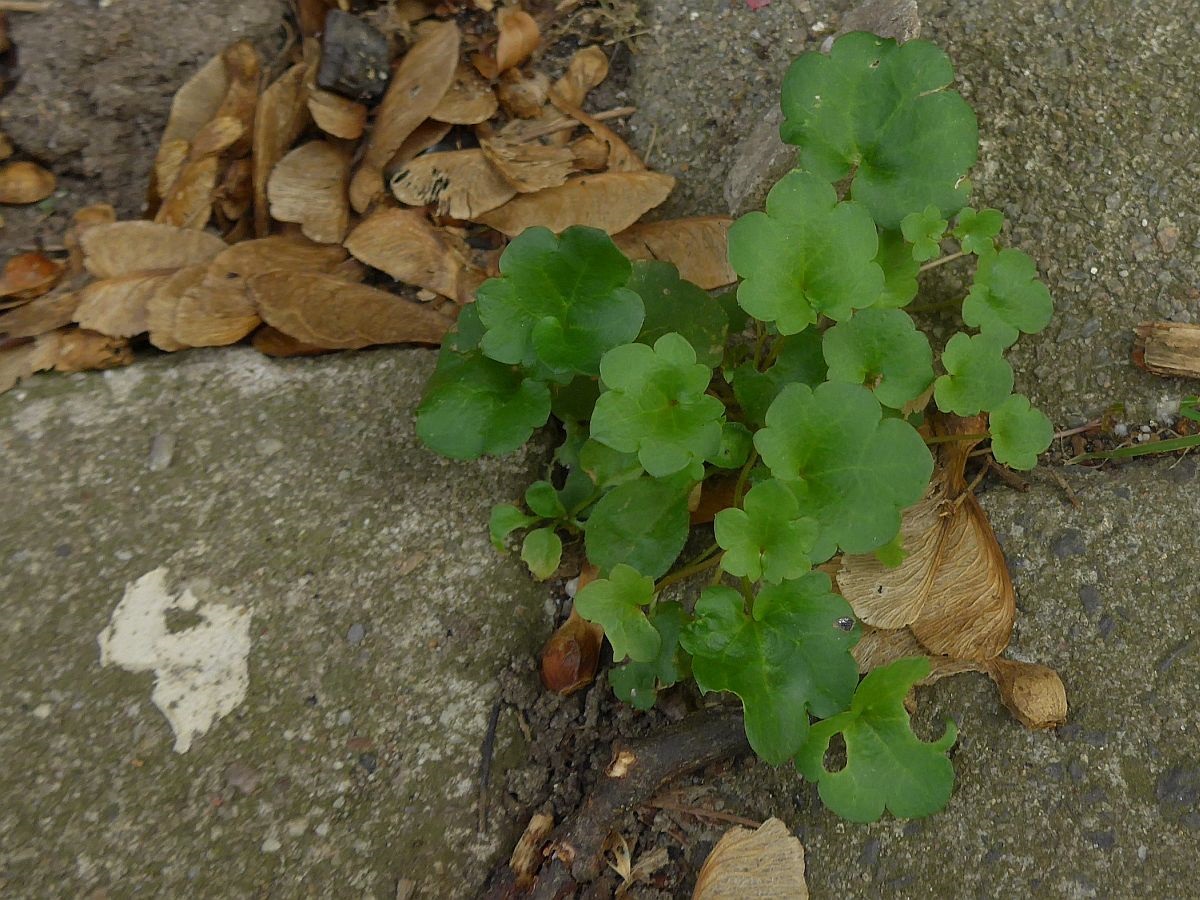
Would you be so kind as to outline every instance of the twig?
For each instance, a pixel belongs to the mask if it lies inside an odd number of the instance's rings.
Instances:
[[[654,149],[658,130],[658,125],[656,121],[653,126],[652,131],[645,154],[643,156],[643,162],[648,166]]]
[[[50,11],[52,4],[49,0],[0,0],[0,12],[31,13],[44,13]]]
[[[1053,436],[1054,440],[1072,436],[1076,434],[1081,434],[1097,428],[1101,425],[1101,420],[1094,420],[1083,425],[1061,431],[1055,432]]]
[[[478,800],[478,831],[481,835],[486,829],[487,801],[487,791],[490,782],[491,766],[493,755],[499,715],[501,708],[501,700],[497,699],[494,703],[489,717],[488,724],[482,747],[479,775],[480,782]]]
[[[997,463],[994,458],[990,457],[986,459],[986,466],[1010,487],[1020,492],[1025,492],[1030,488],[1030,484],[1008,468]]]
[[[964,256],[968,255],[966,251],[961,250],[924,264],[920,267],[919,271],[924,272],[948,263]]]
[[[561,116],[539,127],[521,131],[522,138],[529,139],[545,136],[559,131],[568,130],[578,127],[579,123],[576,119],[565,116]],[[637,107],[625,106],[603,111],[594,114],[590,117],[597,121],[603,121],[630,116],[637,112]]]
[[[1075,493],[1063,476],[1054,468],[1049,468],[1048,470],[1053,479],[1063,491],[1067,498],[1074,508],[1079,509],[1083,507]]]
[[[643,808],[658,809],[685,814],[700,818],[704,818],[757,828],[761,826],[762,822],[729,813],[697,807],[692,807],[661,800],[651,800],[641,804]]]

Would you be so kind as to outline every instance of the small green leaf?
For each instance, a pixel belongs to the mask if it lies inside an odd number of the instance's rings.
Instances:
[[[767,410],[783,388],[792,383],[802,383],[814,388],[827,379],[827,369],[822,350],[822,336],[814,330],[808,330],[781,339],[785,341],[775,363],[764,372],[759,372],[751,362],[738,366],[729,376],[733,386],[735,398],[751,424],[760,426],[764,423]]]
[[[901,230],[905,239],[913,243],[912,255],[915,261],[922,262],[932,259],[940,255],[940,242],[948,225],[948,221],[941,217],[940,209],[931,205],[926,207],[923,212],[914,212],[907,215],[901,220]]]
[[[741,333],[749,323],[750,317],[739,305],[737,299],[737,290],[733,289],[718,295],[715,299],[725,313],[728,321],[728,333],[733,334]]]
[[[639,294],[645,307],[645,319],[637,341],[651,346],[666,333],[675,332],[681,334],[693,347],[699,362],[711,368],[719,366],[723,359],[728,333],[728,319],[719,302],[697,286],[681,278],[674,264],[655,261],[638,261],[633,263],[633,273],[627,286]]]
[[[641,329],[644,312],[641,298],[626,286],[632,266],[602,230],[579,226],[566,229],[560,237],[542,226],[526,229],[508,245],[500,259],[501,277],[490,279],[478,288],[476,306],[487,331],[480,344],[491,359],[537,371],[539,362],[547,373],[564,382],[574,373],[596,375],[603,352],[633,340]]]
[[[551,412],[563,422],[587,422],[590,418],[600,391],[598,378],[590,376],[578,376],[566,384],[555,384],[551,386]]]
[[[796,500],[787,487],[777,480],[768,480],[753,487],[745,496],[742,509],[725,509],[716,514],[714,522],[715,538],[724,551],[720,568],[736,577],[747,577],[753,581],[761,579],[774,583],[799,577],[811,569],[809,554],[817,535],[817,522],[813,519],[800,517]]]
[[[801,579],[763,588],[755,599],[752,617],[745,614],[742,594],[724,586],[706,589],[695,606],[696,619],[681,634],[681,643],[692,656],[693,674],[702,691],[731,691],[742,699],[746,732],[752,748],[768,762],[777,765],[795,755],[808,736],[810,713],[823,718],[846,709],[858,680],[858,669],[849,651],[860,635],[857,626],[846,632],[839,627],[839,620],[853,619],[850,607],[843,598],[831,592],[829,576],[814,571]]]
[[[652,349],[644,344],[628,344],[607,352],[601,363],[601,377],[605,390],[597,401],[591,424],[592,438],[622,453],[635,453],[648,474],[659,478],[678,472],[716,453],[720,445],[723,403],[705,393],[711,379],[711,369],[697,362],[693,347],[681,336],[672,332],[659,338]]]
[[[479,317],[478,307],[474,304],[469,304],[461,309],[454,328],[444,339],[442,346],[463,354],[478,348],[485,329]]]
[[[1006,347],[1013,344],[1021,332],[1029,334],[1038,332],[1046,327],[1053,315],[1053,304],[1048,288],[1038,279],[1035,262],[1028,255],[1018,250],[1006,249],[995,254],[986,253],[980,257],[973,285],[962,306],[963,322],[999,340]]]
[[[874,305],[880,308],[897,308],[906,306],[918,293],[918,277],[920,265],[913,256],[913,247],[899,231],[885,230],[879,234],[879,250],[874,261],[883,269],[885,280],[884,291]]]
[[[797,765],[806,778],[817,783],[822,802],[835,813],[853,822],[873,822],[887,809],[900,818],[924,817],[944,808],[953,789],[954,769],[946,754],[956,741],[957,729],[949,720],[943,737],[932,743],[923,742],[914,734],[903,702],[911,686],[929,673],[930,663],[926,657],[905,658],[867,674],[855,693],[849,710],[812,726],[807,741],[797,755]],[[846,766],[837,772],[828,771],[822,762],[832,736],[841,732],[846,746]]]
[[[521,557],[536,578],[543,580],[551,576],[557,569],[561,558],[562,544],[560,539],[551,527],[534,529],[527,533],[522,546]]]
[[[589,439],[583,446],[580,452],[580,465],[598,487],[607,488],[635,479],[644,471],[635,453],[621,453],[593,439]]]
[[[494,505],[491,511],[489,521],[489,530],[492,543],[498,550],[503,550],[505,540],[509,534],[518,529],[526,527],[539,521],[539,517],[527,515],[514,505],[510,504]]]
[[[523,377],[519,371],[491,360],[474,351],[464,355],[444,347],[416,414],[418,436],[429,447],[442,455],[456,459],[474,459],[486,454],[501,455],[514,451],[528,440],[534,429],[544,425],[550,413],[550,395],[545,383]]]
[[[903,534],[899,532],[893,540],[874,551],[875,558],[887,568],[897,568],[909,554],[903,547]]]
[[[1031,407],[1029,399],[1015,393],[991,411],[989,419],[992,438],[992,452],[997,461],[1018,470],[1029,470],[1036,467],[1038,455],[1048,448],[1053,439],[1053,427],[1047,416],[1039,410]]]
[[[620,660],[626,657],[639,662],[648,662],[656,659],[661,646],[660,634],[647,618],[644,609],[653,599],[654,583],[652,578],[642,576],[633,568],[622,564],[614,567],[609,577],[595,580],[580,590],[575,598],[575,608],[583,618],[603,626],[605,633],[613,648],[614,660]]]
[[[829,380],[865,384],[872,389],[880,402],[895,409],[901,409],[910,401],[920,396],[933,381],[932,351],[924,334],[917,330],[910,317],[902,311],[893,309],[867,309],[859,312],[850,319],[827,330],[823,338],[823,352],[829,367]]]
[[[1004,223],[1003,215],[997,210],[989,208],[977,211],[966,207],[958,213],[953,234],[959,241],[963,251],[981,256],[989,253],[995,249],[994,239],[1000,232]]]
[[[525,502],[532,512],[544,518],[555,519],[565,515],[565,510],[553,485],[546,481],[536,481],[526,489],[524,497]]]
[[[660,649],[653,660],[643,662],[629,661],[610,670],[609,681],[618,697],[638,709],[647,710],[653,707],[659,690],[669,687],[691,674],[690,659],[679,643],[679,635],[691,618],[678,602],[668,601],[658,603],[647,618],[661,637]]]
[[[663,575],[676,560],[686,541],[689,528],[687,501],[693,482],[678,476],[670,479],[640,478],[614,487],[593,508],[585,527],[586,554],[589,560],[605,574],[622,562],[654,578]]]
[[[942,362],[948,374],[937,377],[934,386],[934,399],[939,410],[961,416],[971,416],[996,407],[1011,393],[1014,381],[1012,368],[1003,356],[1003,344],[986,334],[971,336],[959,332],[950,338],[943,353]]]
[[[722,428],[720,445],[718,451],[707,460],[719,468],[734,469],[740,468],[747,461],[752,445],[752,434],[746,427],[736,422],[725,422]]]
[[[775,477],[786,481],[796,497],[800,515],[816,518],[821,530],[811,555],[814,563],[828,559],[839,545],[846,553],[860,554],[872,551],[888,543],[900,530],[900,511],[921,499],[933,470],[933,460],[921,436],[901,418],[884,418],[878,400],[863,386],[828,381],[814,390],[796,383],[781,391],[766,415],[767,426],[755,435],[755,446]]]
[[[832,184],[853,173],[852,198],[866,205],[875,221],[885,228],[897,228],[906,214],[932,205],[945,216],[964,207],[969,188],[964,177],[977,158],[978,130],[974,111],[958,93],[946,89],[954,79],[953,66],[944,52],[929,42],[914,39],[898,46],[895,41],[860,32],[847,34],[835,41],[829,54],[807,53],[794,60],[783,82],[782,104],[785,120],[780,130],[783,141],[800,146],[800,164]]]
[[[752,212],[736,220],[728,232],[728,254],[731,265],[744,280],[738,290],[738,300],[743,309],[761,321],[774,323],[782,335],[801,332],[823,314],[838,321],[847,318],[854,309],[875,304],[883,290],[883,272],[874,260],[879,246],[876,229],[867,210],[856,203],[839,203],[833,187],[814,175],[794,170],[776,184],[767,197],[766,212]]]

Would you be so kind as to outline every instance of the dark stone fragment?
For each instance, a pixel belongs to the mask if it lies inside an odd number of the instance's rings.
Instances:
[[[877,838],[870,838],[864,845],[859,857],[859,863],[862,868],[871,868],[878,862],[881,850],[881,840]]]
[[[1100,850],[1109,851],[1115,846],[1115,834],[1111,831],[1089,831],[1084,833],[1084,838]]]
[[[1173,765],[1161,775],[1156,784],[1156,798],[1161,814],[1170,821],[1177,821],[1191,828],[1200,828],[1200,767],[1189,763]]]
[[[1107,639],[1115,627],[1115,623],[1112,617],[1106,615],[1101,618],[1097,625],[1097,629],[1101,637]]]
[[[359,756],[358,761],[359,765],[368,773],[372,773],[376,770],[378,763],[376,755],[369,753],[364,753]]]
[[[320,88],[334,92],[357,101],[373,103],[382,97],[390,77],[389,52],[388,41],[382,33],[357,16],[338,10],[331,10],[326,18],[317,83]]]
[[[1084,585],[1079,588],[1079,598],[1086,614],[1090,616],[1095,616],[1101,611],[1101,598],[1099,590],[1095,585]]]
[[[1073,781],[1078,782],[1083,781],[1086,776],[1086,768],[1080,760],[1077,759],[1072,761],[1068,766],[1068,771]]]
[[[1086,552],[1086,546],[1081,532],[1074,528],[1068,528],[1052,541],[1050,547],[1051,551],[1056,558],[1061,559],[1071,556],[1081,555]]]
[[[70,556],[72,552],[72,546],[68,543],[63,543],[55,546],[55,555],[60,558],[65,558]]]

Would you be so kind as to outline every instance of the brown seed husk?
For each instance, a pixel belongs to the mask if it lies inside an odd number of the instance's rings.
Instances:
[[[215,154],[186,163],[180,171],[157,212],[154,221],[163,224],[198,230],[206,226],[211,216],[213,194],[215,190],[220,160]]]
[[[734,283],[738,278],[727,260],[727,233],[733,219],[720,216],[704,216],[637,224],[614,236],[613,240],[628,258],[638,260],[656,259],[672,263],[678,268],[681,276],[707,290]]]
[[[303,356],[313,356],[333,352],[325,348],[306,344],[291,337],[268,325],[264,325],[255,331],[251,339],[252,346],[264,355],[283,358]]]
[[[548,77],[539,71],[527,75],[518,69],[511,69],[500,76],[500,83],[496,92],[501,105],[510,116],[526,119],[533,119],[542,115],[550,90],[550,83]]]
[[[380,344],[405,343],[438,344],[453,321],[413,301],[367,286],[348,283],[333,276],[278,272],[249,278],[251,295],[264,321],[285,334],[312,346],[333,349],[355,349]]]
[[[498,74],[523,63],[541,43],[539,26],[530,14],[514,6],[500,8],[496,15],[496,22],[499,33],[496,49],[495,66]]]
[[[344,237],[349,224],[349,205],[347,193],[350,159],[345,151],[325,141],[318,140],[304,144],[288,153],[276,166],[269,179],[268,188],[271,216],[280,221],[300,223],[304,236],[321,243],[339,243]]]
[[[93,204],[77,210],[73,216],[72,223],[64,235],[64,245],[68,252],[67,272],[71,277],[84,272],[83,252],[80,243],[80,234],[97,225],[111,224],[117,220],[114,208],[108,204]]]
[[[431,118],[444,123],[459,124],[476,124],[487,121],[497,112],[498,101],[495,93],[487,81],[480,77],[473,67],[460,63],[456,70],[453,81],[440,102],[430,115]]]
[[[187,161],[190,149],[190,142],[183,140],[172,140],[161,143],[155,159],[150,193],[154,202],[159,203],[175,183]]]
[[[243,40],[232,45],[223,53],[229,85],[213,120],[227,119],[237,123],[237,138],[226,146],[232,156],[242,156],[250,151],[254,118],[258,99],[261,74],[261,60],[257,51],[249,41]],[[197,136],[193,144],[201,144],[205,130],[212,126],[211,121]],[[229,131],[229,126],[224,126],[223,131]]]
[[[676,180],[668,175],[652,172],[609,172],[570,179],[565,184],[533,194],[523,194],[494,210],[471,218],[513,237],[528,227],[540,224],[558,233],[572,225],[587,225],[614,234],[626,229],[645,213],[665,200]]]
[[[252,162],[248,157],[232,161],[227,165],[214,194],[214,198],[225,218],[235,221],[244,217],[250,209],[253,197],[252,176]]]
[[[356,102],[329,91],[314,89],[310,94],[307,102],[308,110],[317,126],[329,135],[349,140],[356,140],[361,137],[365,129],[369,109],[364,104]]]
[[[257,105],[254,123],[252,148],[255,234],[263,238],[270,232],[270,217],[267,187],[270,174],[285,152],[295,141],[306,126],[309,118],[305,80],[308,66],[301,63],[293,66],[263,92]]]
[[[468,265],[464,255],[445,232],[434,227],[421,212],[404,209],[383,209],[375,212],[355,228],[346,239],[345,246],[357,259],[386,273],[396,280],[427,289],[462,302],[469,301],[468,289],[472,290],[483,278],[467,276]]]
[[[70,324],[73,320],[75,308],[78,302],[78,294],[73,291],[60,289],[0,315],[0,338],[8,338],[12,339],[33,337]]]
[[[7,163],[0,167],[0,204],[23,205],[40,202],[52,194],[56,185],[55,176],[51,172],[32,162],[17,161]]]
[[[160,145],[176,141],[190,143],[204,126],[216,116],[229,89],[230,79],[224,54],[217,54],[194,74],[175,92]]]
[[[172,272],[133,274],[95,281],[80,290],[73,320],[83,328],[114,337],[132,337],[147,331],[147,305],[171,276]]]
[[[1200,325],[1171,322],[1151,322],[1138,325],[1135,331],[1133,358],[1135,364],[1155,374],[1168,377],[1200,378]]]
[[[609,69],[608,58],[598,46],[590,46],[575,52],[564,75],[555,82],[552,89],[553,94],[568,107],[581,108],[589,92],[606,79]]]
[[[47,332],[26,343],[0,350],[0,393],[8,390],[20,381],[39,371],[54,370],[66,373],[128,365],[132,362],[133,356],[127,340],[114,338],[71,327]]]
[[[50,291],[63,278],[64,266],[39,252],[30,252],[16,255],[8,260],[0,277],[0,298],[5,298],[16,303],[22,303],[36,298]],[[0,308],[7,304],[0,299]]]
[[[365,145],[362,161],[351,182],[350,197],[354,209],[361,213],[384,191],[383,170],[406,139],[437,107],[453,80],[459,53],[460,35],[457,27],[452,21],[438,23],[427,30],[405,55],[394,73],[377,112],[375,123]]]
[[[184,292],[175,309],[171,337],[174,342],[191,347],[223,346],[235,343],[251,333],[261,322],[255,304],[248,294],[245,278],[221,279],[206,275],[200,282]]]
[[[338,245],[317,243],[302,237],[277,235],[265,238],[245,241],[229,246],[212,259],[207,268],[208,277],[220,280],[249,277],[274,271],[315,272],[331,273],[336,271],[347,255],[345,249]]]
[[[603,626],[586,621],[573,608],[568,618],[551,636],[541,650],[541,663],[540,672],[542,683],[546,688],[565,696],[569,695],[591,683],[594,679],[604,635]],[[581,577],[580,587],[585,583]]]
[[[150,342],[159,349],[170,352],[188,348],[189,345],[178,340],[175,335],[177,330],[176,321],[179,308],[187,291],[201,283],[205,277],[208,266],[203,264],[182,267],[173,273],[149,301],[147,305],[147,324]]]
[[[739,826],[729,829],[713,849],[699,871],[692,900],[744,900],[748,898],[788,898],[792,900],[806,900],[809,894],[805,879],[805,858],[803,846],[782,821],[771,817],[755,831]]]
[[[97,278],[109,278],[141,272],[172,269],[208,261],[228,246],[219,237],[205,232],[145,221],[121,221],[89,228],[79,236],[87,271]]]
[[[521,193],[529,193],[564,184],[574,165],[574,155],[568,147],[546,146],[535,141],[517,143],[497,137],[480,139],[480,148],[490,163],[511,186]]]
[[[517,192],[489,162],[481,149],[424,154],[409,163],[393,177],[391,184],[393,193],[398,200],[410,206],[436,205],[438,212],[459,219],[473,219],[508,202]]]
[[[1032,729],[1043,729],[1056,727],[1067,721],[1068,707],[1065,689],[1060,677],[1054,670],[1042,665],[998,658],[987,662],[987,672],[996,682],[1001,694],[1002,702],[1021,723]]]

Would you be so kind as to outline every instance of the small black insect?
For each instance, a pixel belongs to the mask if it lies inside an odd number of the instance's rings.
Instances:
[[[836,627],[846,632],[848,632],[852,630],[854,626],[854,619],[849,617],[841,617],[835,622]]]

